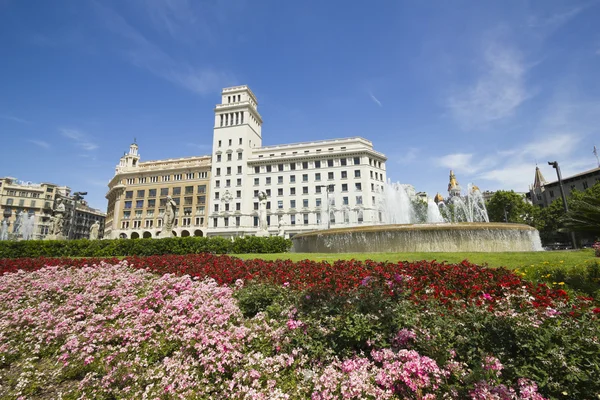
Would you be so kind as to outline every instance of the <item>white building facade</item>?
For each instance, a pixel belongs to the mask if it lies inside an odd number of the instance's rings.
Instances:
[[[385,164],[386,158],[383,154],[374,150],[371,142],[363,138],[356,137],[262,147],[261,118],[256,97],[247,86],[238,86],[223,89],[221,103],[216,106],[210,184],[207,235],[231,237],[256,234],[258,230],[258,192],[267,193],[267,220],[269,234],[277,235],[281,223],[287,235],[318,229],[376,224],[383,222],[381,204],[386,178]]]

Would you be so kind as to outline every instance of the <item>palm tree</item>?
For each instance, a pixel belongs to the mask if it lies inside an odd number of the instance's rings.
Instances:
[[[600,198],[589,194],[585,194],[578,199],[571,199],[569,212],[562,218],[562,227],[559,231],[570,231],[591,233],[596,235],[600,234]]]

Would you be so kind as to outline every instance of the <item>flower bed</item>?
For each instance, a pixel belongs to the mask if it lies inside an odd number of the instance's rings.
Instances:
[[[598,308],[592,298],[571,296],[564,290],[529,283],[507,270],[482,268],[471,264],[343,262],[333,263],[244,260],[206,254],[186,256],[133,257],[123,261],[26,259],[0,261],[0,398],[183,398],[332,399],[336,398],[487,399],[594,398],[600,391],[597,375],[600,363]]]

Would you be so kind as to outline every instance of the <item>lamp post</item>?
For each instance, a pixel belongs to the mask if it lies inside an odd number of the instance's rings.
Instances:
[[[558,180],[559,187],[561,194],[562,199],[565,212],[566,214],[568,211],[568,206],[566,197],[563,186],[561,172],[560,173],[560,168],[557,161],[548,161],[548,165],[550,165],[555,169],[556,169]],[[571,239],[573,248],[575,249],[577,248],[576,244],[575,235],[575,234],[572,230],[571,235]]]
[[[71,221],[69,226],[69,230],[67,236],[68,239],[71,239],[71,232],[73,231],[73,227],[75,219],[76,209],[77,202],[83,199],[83,196],[87,195],[87,192],[75,192],[73,193],[72,202],[72,212]]]
[[[335,185],[331,184],[333,185],[318,185],[317,187],[326,189],[326,200],[327,210],[326,208],[327,216],[327,229],[330,229],[330,222],[331,224],[330,217],[329,198],[329,196],[328,196],[330,192],[333,192],[333,186]]]

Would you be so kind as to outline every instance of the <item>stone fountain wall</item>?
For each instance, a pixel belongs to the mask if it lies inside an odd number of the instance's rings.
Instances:
[[[536,229],[526,225],[498,223],[461,223],[455,224],[385,225],[323,230],[299,234],[293,237],[293,252],[320,253],[388,252],[509,252],[542,251],[539,233]]]

